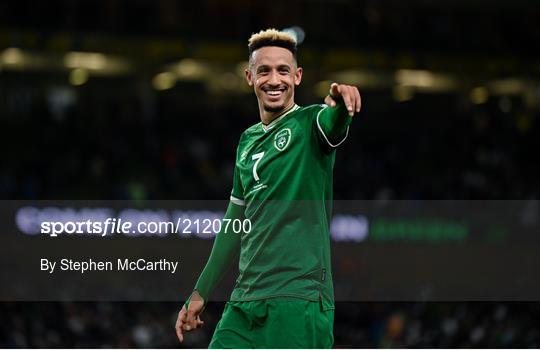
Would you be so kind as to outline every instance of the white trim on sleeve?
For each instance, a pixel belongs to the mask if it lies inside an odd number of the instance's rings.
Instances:
[[[317,113],[316,120],[318,128],[320,132],[328,144],[330,146],[334,148],[338,147],[341,144],[345,141],[348,135],[349,130],[349,126],[347,126],[347,128],[346,133],[344,137],[339,143],[335,144],[335,145],[330,142],[328,138],[325,134],[320,124],[319,119],[320,114],[324,109],[328,107],[327,105],[323,105],[325,106]]]
[[[245,204],[244,200],[238,198],[231,195],[230,197],[230,201],[234,204],[241,206],[245,206]]]

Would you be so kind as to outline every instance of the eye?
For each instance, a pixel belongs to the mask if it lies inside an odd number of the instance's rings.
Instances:
[[[258,69],[257,72],[258,75],[264,75],[268,74],[269,70],[267,67],[262,67]]]

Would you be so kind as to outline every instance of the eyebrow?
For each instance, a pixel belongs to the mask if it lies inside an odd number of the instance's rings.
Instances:
[[[267,70],[271,68],[269,65],[264,64],[259,66],[256,71],[259,72]],[[292,67],[286,64],[281,64],[277,66],[277,69],[280,70],[286,69],[288,70],[292,69],[290,68]]]

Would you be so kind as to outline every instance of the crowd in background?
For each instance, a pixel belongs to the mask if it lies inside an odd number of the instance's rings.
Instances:
[[[210,103],[203,88],[180,86],[166,93],[140,92],[129,82],[121,83],[110,93],[102,93],[109,83],[93,82],[94,86],[77,89],[33,86],[27,82],[16,81],[6,87],[0,99],[2,160],[0,171],[0,194],[2,198],[33,199],[225,199],[230,191],[236,144],[242,131],[259,120],[255,96],[248,95],[220,103]],[[417,95],[410,101],[399,103],[392,100],[390,92],[368,92],[363,93],[364,108],[352,124],[349,138],[337,152],[335,179],[335,197],[341,199],[372,199],[382,197],[392,199],[527,199],[538,197],[540,172],[534,151],[540,147],[540,127],[538,111],[526,108],[520,98],[507,99],[511,109],[500,111],[500,98],[495,98],[482,105],[474,105],[458,95]],[[300,104],[321,103],[316,97],[306,97],[299,100]]]
[[[516,302],[498,303],[494,302],[428,303],[337,303],[334,332],[336,348],[378,348],[536,348],[540,347],[539,304]],[[219,303],[210,303],[203,314],[204,327],[187,335],[183,344],[178,343],[173,326],[177,315],[178,303],[122,303],[118,302],[66,303],[1,303],[0,308],[3,319],[0,325],[0,348],[30,347],[53,348],[57,347],[78,348],[136,348],[207,347],[224,305]]]

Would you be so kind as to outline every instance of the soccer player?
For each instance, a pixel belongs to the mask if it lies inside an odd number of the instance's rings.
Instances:
[[[241,135],[237,150],[232,192],[224,219],[251,220],[252,230],[238,234],[225,231],[224,224],[216,237],[210,257],[197,282],[193,292],[179,313],[175,329],[181,343],[184,338],[184,333],[202,326],[200,315],[212,291],[235,258],[239,256],[239,274],[229,301],[217,326],[209,348],[330,348],[333,344],[334,301],[331,268],[329,226],[331,216],[332,178],[336,148],[345,140],[353,115],[361,109],[360,95],[356,87],[333,83],[323,105],[299,106],[294,101],[294,88],[300,84],[303,72],[296,60],[297,45],[294,37],[285,32],[269,29],[253,35],[249,40],[249,66],[245,73],[247,83],[253,87],[258,103],[261,122],[250,127]]]

